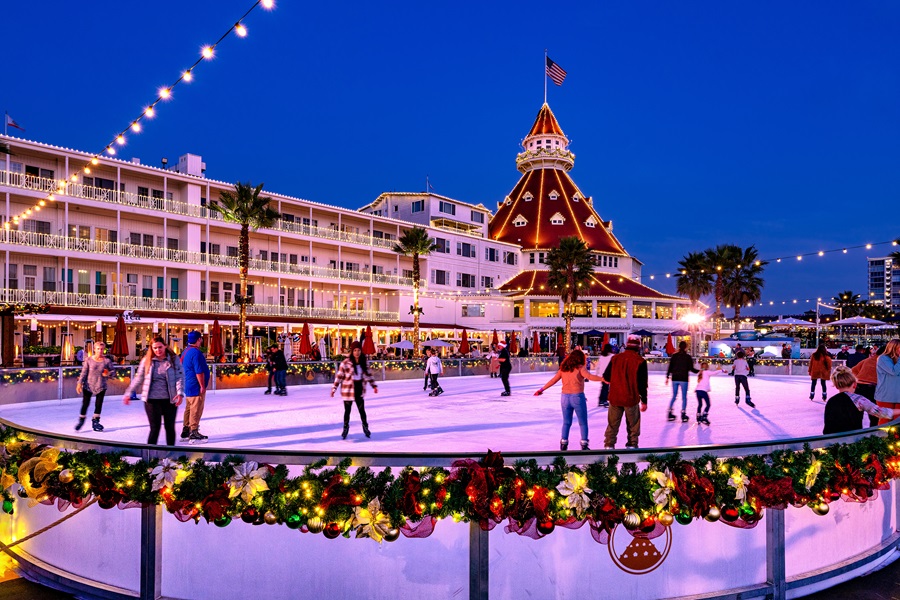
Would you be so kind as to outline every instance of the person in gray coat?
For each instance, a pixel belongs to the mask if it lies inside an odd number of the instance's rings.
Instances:
[[[135,376],[125,392],[123,399],[124,404],[129,405],[133,391],[141,390],[139,394],[144,403],[150,427],[147,444],[157,444],[162,421],[165,426],[166,444],[174,447],[176,439],[175,426],[178,408],[184,397],[184,373],[179,359],[167,346],[164,338],[158,337],[153,340],[149,350],[135,370]]]

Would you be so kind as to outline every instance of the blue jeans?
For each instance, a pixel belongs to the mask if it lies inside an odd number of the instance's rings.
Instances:
[[[567,441],[569,436],[569,432],[573,421],[573,411],[577,417],[580,429],[581,436],[581,440],[588,441],[588,428],[586,398],[584,393],[577,394],[561,394],[560,398],[563,420],[561,439]]]
[[[687,402],[687,396],[688,382],[684,381],[672,381],[673,392],[669,407],[670,412],[673,407],[677,397],[679,388],[681,389],[682,403],[682,412],[686,412]]]
[[[276,388],[284,390],[286,387],[286,379],[287,371],[285,370],[275,371],[275,380]]]

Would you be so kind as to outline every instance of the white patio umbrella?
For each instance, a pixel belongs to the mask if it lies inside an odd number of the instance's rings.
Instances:
[[[451,347],[454,345],[439,339],[429,340],[421,344],[426,347]]]
[[[390,345],[387,347],[400,349],[405,350],[411,350],[414,346],[412,342],[408,340],[402,340]]]
[[[814,323],[790,317],[766,323],[765,325],[773,327],[805,327],[810,328],[817,327]]]
[[[884,321],[858,316],[827,323],[830,326],[859,326],[882,325],[886,324]]]

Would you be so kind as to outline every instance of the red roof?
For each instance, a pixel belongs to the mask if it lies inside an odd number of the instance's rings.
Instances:
[[[565,135],[561,129],[554,115],[550,109],[548,104],[544,103],[539,112],[528,136],[538,135],[553,134],[564,136]]]
[[[608,297],[641,298],[660,300],[683,300],[683,298],[664,294],[626,277],[615,274],[596,272],[592,275],[591,286],[579,294],[579,297]],[[521,290],[521,295],[528,296],[546,296],[555,297],[559,295],[547,286],[548,271],[544,270],[522,271],[498,288],[504,292],[515,292]]]
[[[575,235],[584,241],[593,250],[627,257],[625,249],[608,228],[610,222],[605,222],[594,209],[589,198],[582,193],[569,175],[563,170],[546,168],[528,171],[524,174],[492,218],[489,225],[490,237],[495,240],[518,244],[525,249],[538,248],[550,249],[558,246],[558,239]],[[517,226],[517,222],[525,224]]]

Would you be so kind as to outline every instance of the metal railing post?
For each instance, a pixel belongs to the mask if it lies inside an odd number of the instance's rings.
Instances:
[[[58,369],[58,398],[59,400],[63,399],[63,368],[61,365]]]
[[[140,546],[140,600],[156,600],[161,597],[161,557],[162,513],[157,503],[141,507]],[[150,451],[146,449],[141,452],[143,460],[150,460]]]
[[[766,527],[766,569],[767,583],[771,588],[771,595],[766,596],[774,600],[784,600],[786,596],[785,534],[785,511],[781,509],[767,509],[765,517]]]
[[[488,600],[489,596],[489,532],[482,529],[477,521],[471,521],[469,527],[469,600]]]

